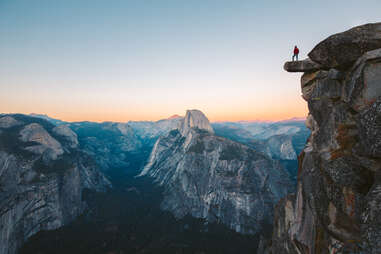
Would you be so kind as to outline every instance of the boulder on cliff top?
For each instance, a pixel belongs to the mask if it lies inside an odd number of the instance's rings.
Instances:
[[[316,63],[310,59],[308,57],[307,59],[300,61],[290,61],[285,63],[284,66],[284,70],[288,71],[289,72],[311,72],[319,70],[321,68],[320,64]]]
[[[359,26],[353,28],[344,32],[335,34],[322,41],[308,54],[309,58],[315,62],[320,64],[325,68],[332,68],[345,69],[349,67],[360,57],[366,52],[375,49],[381,48],[381,22],[377,23],[372,23]]]

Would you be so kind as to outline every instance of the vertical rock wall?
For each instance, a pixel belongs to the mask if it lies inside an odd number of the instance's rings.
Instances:
[[[87,188],[101,191],[111,184],[98,170],[90,157],[76,148],[78,143],[76,136],[69,130],[62,129],[58,130],[44,120],[20,115],[9,115],[0,118],[0,254],[11,254],[16,253],[18,249],[29,237],[42,230],[52,230],[67,224],[80,215],[85,207],[85,203],[82,199],[82,189]]]
[[[298,183],[296,197],[288,197],[277,205],[272,244],[273,253],[381,253],[381,22],[357,27],[350,30],[330,37],[316,46],[309,55],[311,59],[298,62],[289,62],[285,64],[285,70],[305,72],[301,79],[302,96],[308,103],[309,113],[306,123],[311,130],[311,135],[299,159]]]

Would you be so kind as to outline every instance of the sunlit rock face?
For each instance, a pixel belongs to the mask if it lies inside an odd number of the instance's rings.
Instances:
[[[205,115],[200,111],[198,110],[187,110],[186,115],[184,119],[181,123],[180,129],[181,133],[183,136],[187,135],[192,128],[196,128],[202,130],[204,130],[212,134],[214,133],[213,129]]]
[[[278,162],[274,161],[244,145],[224,138],[215,136],[208,120],[202,112],[194,110],[188,110],[180,129],[173,130],[167,135],[159,138],[154,147],[148,163],[140,174],[153,177],[158,184],[164,187],[164,199],[161,205],[163,209],[171,211],[176,217],[180,218],[188,214],[195,217],[204,218],[210,222],[220,222],[240,233],[256,233],[261,231],[263,226],[272,222],[273,206],[279,199],[287,194],[292,188],[288,175]]]
[[[82,190],[86,188],[101,191],[105,190],[111,183],[97,170],[92,159],[74,146],[77,142],[73,133],[63,128],[58,129],[46,121],[37,118],[20,115],[8,115],[0,117],[0,167],[0,253],[12,254],[31,236],[39,231],[55,229],[68,223],[80,215],[85,207],[82,197]]]
[[[273,239],[273,253],[380,253],[381,245],[381,111],[381,22],[357,27],[345,32],[330,37],[321,43],[309,54],[312,59],[323,65],[324,69],[304,73],[301,80],[303,98],[308,102],[309,114],[306,123],[311,130],[311,135],[299,159],[298,182],[295,201],[290,197],[277,206]]]

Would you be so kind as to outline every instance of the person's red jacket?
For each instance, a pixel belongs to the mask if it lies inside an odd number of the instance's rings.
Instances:
[[[294,49],[294,53],[295,55],[299,54],[299,50],[296,46]]]

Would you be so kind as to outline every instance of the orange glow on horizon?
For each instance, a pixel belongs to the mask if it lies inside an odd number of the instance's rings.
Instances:
[[[72,113],[64,112],[58,113],[47,111],[48,112],[36,111],[23,111],[15,112],[10,111],[1,113],[19,113],[28,115],[32,113],[46,115],[52,118],[70,122],[79,122],[83,121],[100,122],[105,122],[109,121],[114,122],[143,121],[157,121],[162,119],[166,119],[176,114],[181,116],[185,116],[185,111],[181,112],[166,113],[158,115],[147,112],[106,112],[108,111],[100,112],[80,112]],[[307,107],[303,107],[293,111],[285,112],[280,111],[264,112],[217,112],[205,110],[205,111],[201,109],[211,122],[220,122],[229,121],[233,122],[238,121],[268,121],[272,122],[285,120],[293,118],[305,118],[308,113]]]
[[[92,91],[84,90],[79,92],[69,87],[62,86],[62,91],[45,90],[41,88],[37,93],[34,89],[30,88],[21,91],[15,87],[8,90],[9,93],[0,95],[0,113],[44,114],[56,119],[71,122],[87,121],[98,122],[110,121],[115,122],[142,121],[155,121],[168,118],[173,115],[185,115],[186,109],[200,109],[211,122],[232,121],[279,121],[297,117],[306,117],[308,113],[306,103],[299,95],[299,89],[295,84],[299,76],[292,76],[279,87],[268,85],[254,85],[261,82],[250,82],[241,89],[226,82],[225,87],[220,86],[217,94],[215,89],[203,89],[202,93],[190,86],[178,86],[174,89],[163,89],[159,87],[131,92],[128,88],[114,89],[110,87],[99,90],[93,89]]]

